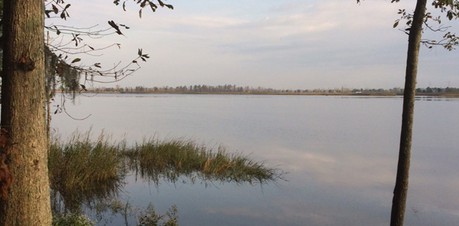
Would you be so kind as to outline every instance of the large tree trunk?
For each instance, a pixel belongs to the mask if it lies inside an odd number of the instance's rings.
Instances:
[[[45,108],[44,61],[44,0],[9,0],[4,2],[4,19],[3,24],[4,48],[1,101],[1,127],[8,132],[8,141],[2,152],[8,155],[1,167],[8,167],[13,179],[12,184],[7,187],[7,197],[2,197],[0,204],[0,225],[47,225],[51,225],[50,197],[47,161],[48,140],[46,131]],[[1,184],[1,189],[5,189],[5,184]]]
[[[421,41],[423,21],[426,9],[426,0],[418,0],[413,17],[413,21],[409,33],[409,38],[407,58],[406,73],[404,93],[402,123],[399,156],[396,181],[392,205],[391,220],[391,226],[402,226],[404,222],[404,218],[406,205],[409,176],[410,161],[411,155],[412,133],[414,113],[415,92],[419,51]]]

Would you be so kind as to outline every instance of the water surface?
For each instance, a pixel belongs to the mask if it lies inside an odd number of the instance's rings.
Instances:
[[[164,211],[174,204],[178,207],[180,225],[384,225],[388,225],[395,177],[400,129],[402,99],[398,97],[279,96],[211,95],[125,95],[99,95],[91,97],[79,96],[73,105],[67,101],[66,109],[74,117],[81,118],[92,115],[84,121],[73,120],[64,114],[53,115],[52,125],[63,137],[67,137],[75,130],[86,131],[91,129],[96,136],[102,130],[112,135],[114,140],[125,139],[130,143],[150,137],[165,139],[181,138],[190,139],[211,146],[223,145],[230,151],[246,154],[252,158],[288,172],[284,181],[262,185],[251,185],[188,183],[162,183],[158,186],[151,185],[132,175],[128,177],[122,198],[138,206],[145,206],[152,202],[159,211]],[[443,98],[418,98],[416,103],[412,165],[406,219],[407,225],[459,225],[459,163],[459,116],[459,100]]]

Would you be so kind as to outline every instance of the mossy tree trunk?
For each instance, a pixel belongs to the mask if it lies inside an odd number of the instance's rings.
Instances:
[[[400,145],[396,181],[392,205],[391,220],[391,226],[402,226],[404,222],[404,218],[406,205],[408,187],[412,139],[412,132],[414,117],[414,108],[417,72],[418,64],[419,52],[422,35],[422,30],[424,18],[426,10],[426,0],[418,0],[413,17],[413,21],[409,33],[409,38],[407,58],[405,84],[403,102],[403,106],[402,123]]]
[[[51,225],[50,197],[47,158],[48,140],[46,130],[45,110],[44,35],[44,0],[13,0],[4,2],[4,9],[3,32],[4,48],[1,102],[1,127],[8,131],[8,141],[5,150],[9,155],[6,161],[14,181],[8,189],[8,197],[0,202],[0,225],[23,225],[27,226],[38,225]]]

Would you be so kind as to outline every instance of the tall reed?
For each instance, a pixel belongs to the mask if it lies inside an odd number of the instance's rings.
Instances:
[[[51,187],[53,191],[58,193],[62,197],[67,208],[79,206],[82,202],[97,198],[101,198],[116,194],[123,183],[124,177],[124,170],[121,163],[122,159],[121,152],[124,148],[123,144],[115,145],[109,144],[108,140],[102,133],[94,142],[90,138],[90,131],[84,134],[75,133],[71,139],[65,143],[60,142],[57,138],[53,139],[50,145],[49,156],[49,172]]]

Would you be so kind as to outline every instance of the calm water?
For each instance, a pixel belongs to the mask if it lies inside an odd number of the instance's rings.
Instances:
[[[165,183],[155,186],[129,176],[122,198],[137,206],[145,207],[151,201],[159,212],[164,212],[174,203],[178,208],[179,224],[187,225],[388,225],[398,152],[402,98],[390,98],[295,96],[184,95],[99,95],[92,97],[79,96],[74,106],[67,101],[67,110],[74,117],[91,117],[82,121],[73,120],[64,114],[56,114],[53,119],[53,126],[64,138],[77,129],[83,132],[91,129],[96,136],[102,129],[116,140],[125,138],[131,143],[150,137],[165,139],[174,138],[188,138],[212,146],[224,145],[230,151],[243,153],[270,166],[287,170],[286,180],[264,185],[241,185],[216,183],[209,186],[201,183]],[[416,101],[415,126],[409,196],[407,206],[407,225],[459,225],[459,99],[440,99],[424,98]]]

